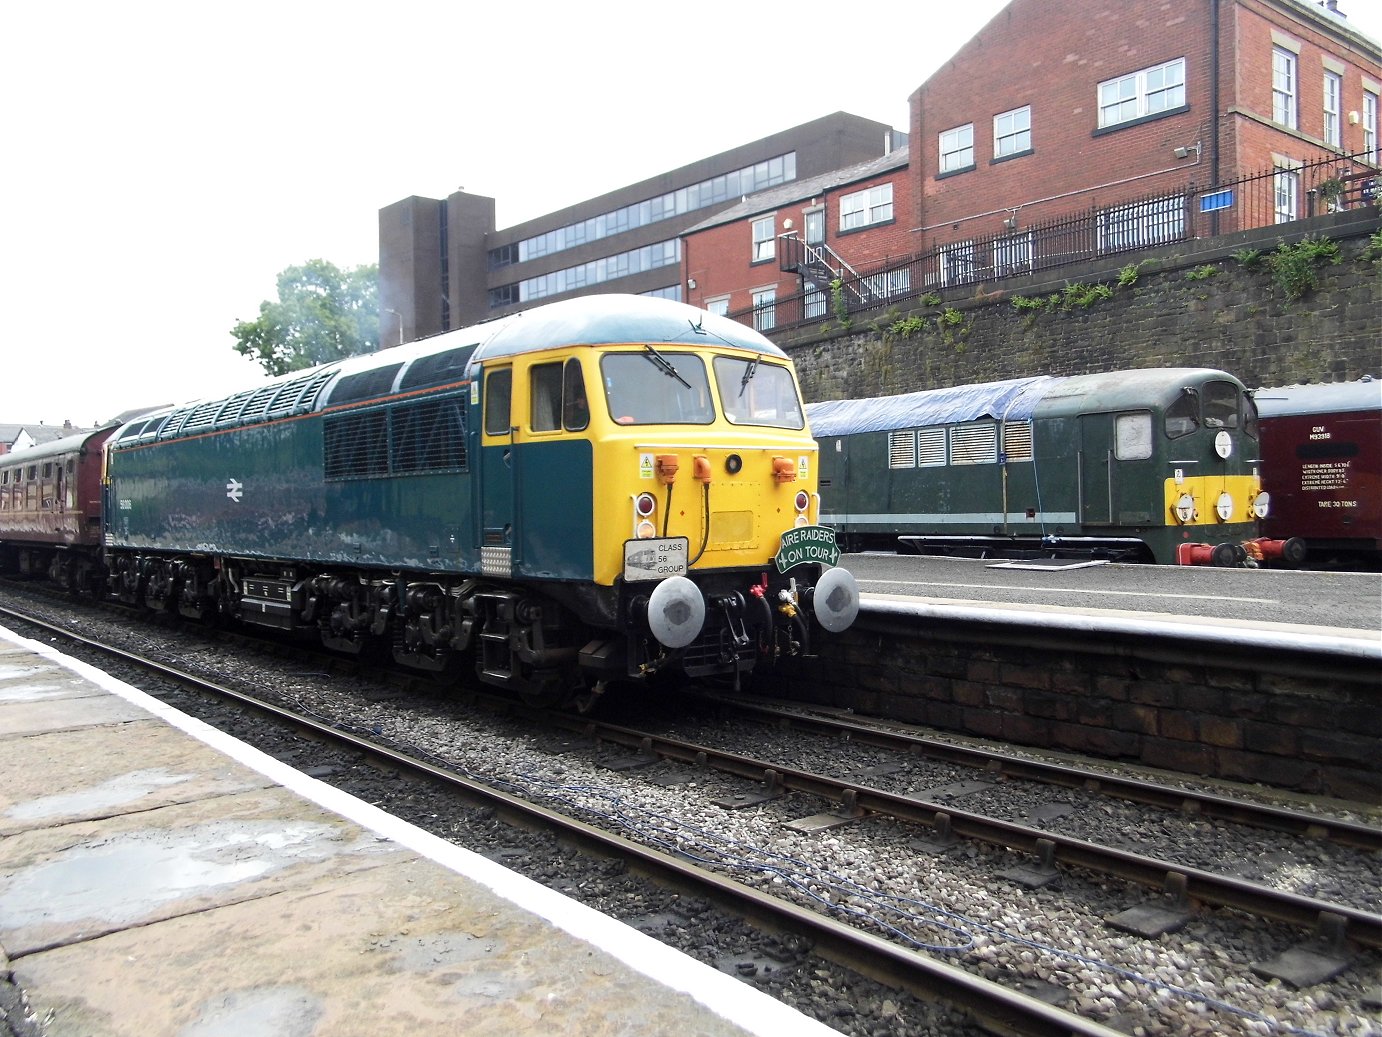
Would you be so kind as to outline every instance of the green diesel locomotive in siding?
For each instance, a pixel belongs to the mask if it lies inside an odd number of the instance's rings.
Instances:
[[[807,406],[810,422],[821,449],[822,521],[835,527],[848,546],[982,557],[1065,556],[1140,562],[1229,565],[1267,558],[1301,559],[1299,542],[1263,540],[1257,526],[1271,505],[1260,484],[1260,453],[1255,405],[1241,383],[1229,374],[1211,369],[1149,369],[1069,377],[1038,376],[863,400],[828,401]]]

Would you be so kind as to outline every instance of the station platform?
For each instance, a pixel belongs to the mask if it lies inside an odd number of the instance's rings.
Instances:
[[[0,970],[26,992],[34,1033],[88,1037],[330,1037],[455,1034],[519,1037],[527,1034],[824,1037],[839,1032],[606,916],[305,775],[95,669],[0,627]]]

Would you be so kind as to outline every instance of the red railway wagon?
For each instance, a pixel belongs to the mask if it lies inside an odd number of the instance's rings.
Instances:
[[[1264,534],[1272,537],[1297,536],[1307,541],[1307,567],[1382,568],[1382,380],[1366,377],[1357,381],[1258,389],[1254,394],[1260,417],[1263,490],[1270,494],[1270,509],[1262,524]]]
[[[118,426],[114,425],[91,432],[84,432],[49,443],[0,455],[0,567],[6,571],[34,574],[47,573],[51,578],[74,587],[83,586],[96,565],[102,537],[102,459],[104,443]]]

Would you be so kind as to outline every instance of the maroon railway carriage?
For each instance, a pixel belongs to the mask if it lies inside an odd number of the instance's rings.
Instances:
[[[1306,540],[1308,567],[1382,568],[1382,380],[1367,377],[1351,382],[1258,389],[1254,395],[1259,410],[1263,490],[1270,494],[1270,512],[1261,527],[1267,536],[1294,535]]]
[[[103,445],[118,426],[114,425],[91,432],[85,432],[38,446],[0,455],[0,570],[33,574],[47,574],[50,578],[75,588],[85,586],[98,563],[97,555],[102,536],[102,479]]]

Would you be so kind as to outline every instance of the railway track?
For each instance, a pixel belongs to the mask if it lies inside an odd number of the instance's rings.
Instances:
[[[1286,894],[1250,883],[1072,839],[870,787],[857,780],[844,780],[649,732],[567,715],[542,714],[542,722],[567,733],[578,752],[600,754],[612,747],[621,758],[610,766],[648,773],[661,766],[723,776],[735,789],[735,804],[800,802],[803,795],[832,808],[818,818],[823,827],[890,816],[940,846],[981,845],[1014,851],[1028,859],[1024,870],[1038,889],[1059,872],[1074,876],[1094,872],[1136,882],[1159,891],[1153,903],[1188,913],[1190,902],[1222,905],[1294,926],[1316,936],[1315,944],[1339,948],[1350,941],[1366,947],[1379,947],[1379,916],[1322,900]],[[562,839],[629,862],[638,872],[721,903],[767,930],[796,933],[830,959],[921,999],[943,998],[1000,1032],[1110,1032],[1071,1028],[1071,1014],[1046,1006],[1027,1019],[1029,996],[1012,994],[1011,984],[992,984],[914,949],[924,942],[914,929],[901,940],[873,921],[873,931],[860,933],[856,925],[765,893],[762,887],[735,881],[708,866],[687,865],[688,859],[706,856],[688,840],[663,837],[661,849],[641,837],[607,833],[570,815],[566,807],[533,811],[540,789],[495,790],[493,780],[467,778],[423,753],[388,746],[357,734],[343,741],[385,766],[443,781],[520,826],[552,823]],[[825,734],[829,742],[876,746],[909,758],[930,754],[974,768],[986,779],[1041,780],[1087,792],[1098,782],[1100,792],[1192,816],[1221,818],[1265,827],[1314,842],[1334,840],[1345,846],[1373,847],[1365,825],[1113,776],[1001,756],[869,725],[854,718],[783,716],[781,709],[731,704],[774,725]],[[297,719],[297,711],[263,704],[315,738],[341,740],[340,718]],[[508,700],[487,700],[515,715],[524,730],[535,730],[539,715]],[[1000,1000],[983,1007],[986,985],[999,987]],[[202,683],[194,673],[176,677]],[[236,696],[262,702],[262,695]],[[925,976],[914,971],[927,962]]]
[[[291,710],[262,698],[86,636],[7,607],[0,607],[0,617],[38,627],[66,641],[74,642],[178,684],[257,711],[309,737],[349,748],[392,770],[426,778],[524,828],[541,827],[591,852],[617,857],[639,871],[677,889],[714,900],[758,924],[805,938],[825,957],[924,999],[941,999],[962,1009],[981,1026],[994,1032],[1030,1035],[1113,1037],[1117,1031],[1073,1015],[1051,1005],[815,912],[763,893],[672,855],[640,844],[436,764],[343,729],[337,721]]]

